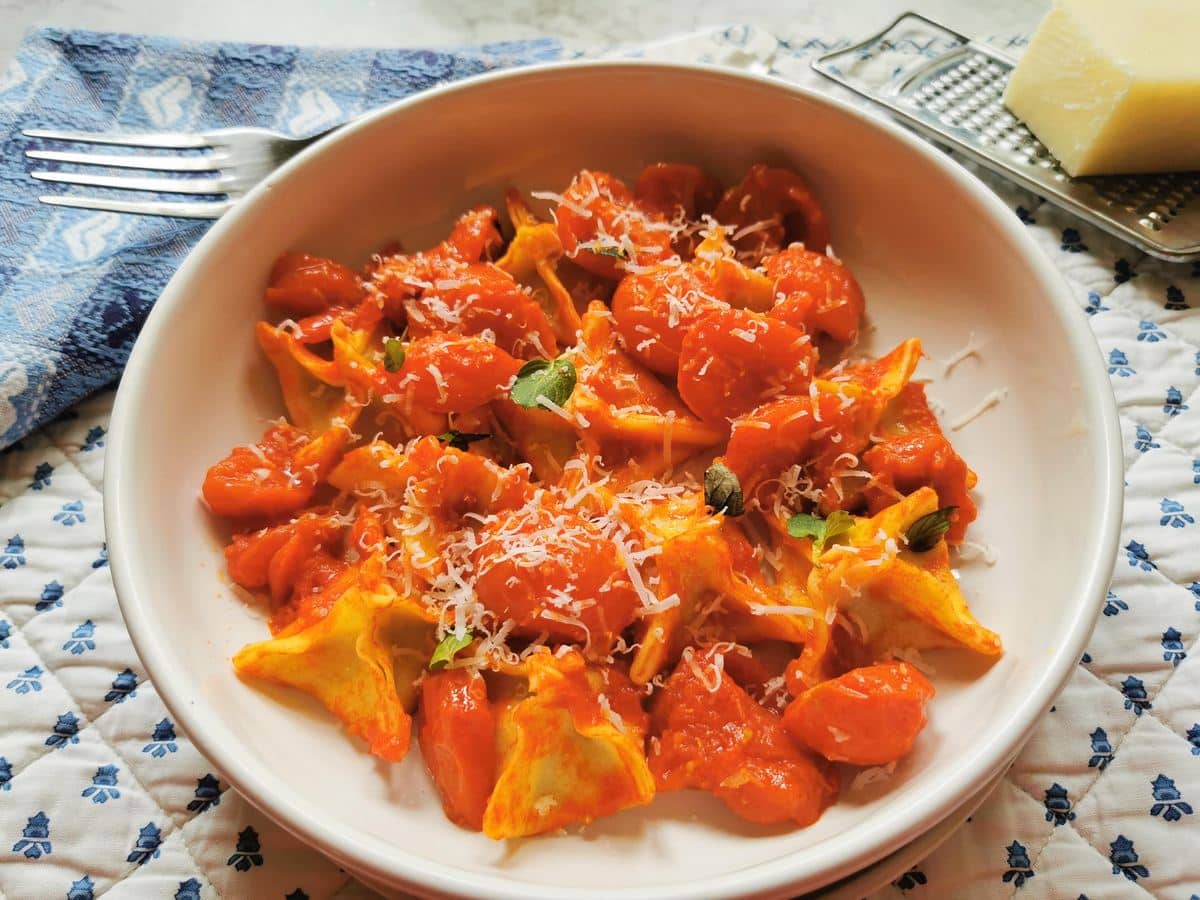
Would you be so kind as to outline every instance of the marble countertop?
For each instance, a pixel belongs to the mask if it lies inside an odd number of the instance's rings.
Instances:
[[[592,0],[307,0],[302,4],[289,0],[99,0],[0,0],[0,66],[6,66],[27,27],[42,25],[162,34],[201,39],[352,46],[439,46],[549,35],[579,43],[640,42],[723,22],[747,22],[781,33],[800,26],[815,27],[832,35],[865,36],[905,9],[915,8],[961,32],[974,35],[1031,31],[1050,5],[1050,0],[923,0],[919,5],[912,0],[794,0],[784,3],[774,0],[697,0],[661,2],[650,0],[611,0],[601,5]]]

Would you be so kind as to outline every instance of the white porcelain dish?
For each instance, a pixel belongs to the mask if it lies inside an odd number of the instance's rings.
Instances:
[[[1019,747],[1079,659],[1111,572],[1118,537],[1122,467],[1114,403],[1097,347],[1067,289],[1014,216],[989,190],[942,154],[884,120],[775,80],[708,68],[627,61],[543,66],[473,79],[415,96],[364,118],[296,158],[253,191],[202,240],[167,287],[147,323],[125,373],[111,425],[105,491],[109,554],[122,609],[142,660],[173,715],[236,788],[273,818],[346,866],[387,884],[425,894],[507,898],[706,898],[795,895],[841,879],[923,834],[975,793]],[[861,794],[849,793],[814,826],[800,831],[762,829],[736,820],[711,798],[696,792],[671,794],[575,833],[501,845],[446,821],[415,749],[400,766],[377,763],[308,698],[239,681],[228,660],[241,645],[266,635],[265,623],[232,592],[224,573],[219,531],[196,500],[205,469],[234,445],[252,440],[281,409],[275,383],[251,336],[267,274],[278,253],[295,248],[357,264],[392,238],[416,248],[438,241],[458,212],[479,201],[500,204],[505,187],[560,189],[584,165],[630,176],[659,158],[700,163],[729,184],[757,160],[793,165],[809,179],[830,214],[833,246],[860,278],[868,299],[871,351],[919,334],[931,359],[947,358],[974,333],[981,352],[929,387],[953,421],[995,388],[1008,391],[998,406],[951,436],[980,477],[981,514],[972,536],[993,548],[997,562],[963,566],[963,586],[979,619],[1002,636],[1007,652],[994,666],[954,653],[936,656],[938,694],[926,732],[891,779]]]

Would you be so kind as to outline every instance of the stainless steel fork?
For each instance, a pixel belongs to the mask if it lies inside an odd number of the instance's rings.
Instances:
[[[72,165],[171,173],[176,177],[100,174],[86,171],[42,170],[30,172],[33,178],[47,182],[129,191],[209,197],[203,200],[132,199],[64,193],[39,196],[40,202],[51,205],[144,215],[198,219],[218,219],[257,182],[301,150],[337,129],[340,125],[307,138],[293,138],[261,128],[230,128],[198,133],[99,134],[48,129],[28,129],[22,132],[27,138],[83,144],[204,152],[183,154],[136,154],[59,150],[29,149],[25,154],[29,159]]]

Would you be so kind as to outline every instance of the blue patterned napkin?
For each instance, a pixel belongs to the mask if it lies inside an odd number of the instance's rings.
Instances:
[[[421,49],[321,49],[266,45],[202,43],[136,35],[43,29],[29,32],[0,84],[0,448],[6,447],[54,418],[59,412],[118,378],[148,310],[178,266],[211,223],[116,215],[43,206],[35,198],[59,187],[34,182],[27,173],[48,164],[25,159],[23,151],[41,144],[21,137],[21,129],[40,126],[92,131],[197,131],[235,125],[257,125],[296,135],[314,133],[362,112],[439,83],[503,67],[558,58],[565,52],[553,38],[499,43],[440,51]]]

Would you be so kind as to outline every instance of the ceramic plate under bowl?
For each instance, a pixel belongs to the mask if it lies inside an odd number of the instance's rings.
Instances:
[[[929,856],[960,829],[974,812],[996,791],[1008,769],[1007,765],[979,791],[972,795],[943,820],[912,841],[860,871],[818,890],[792,899],[797,900],[859,900],[897,880],[902,874]],[[369,877],[358,875],[360,881],[367,884],[385,900],[414,900],[412,894],[370,882]]]
[[[928,857],[960,829],[965,827],[968,820],[996,791],[1004,779],[1008,766],[1004,766],[1002,771],[991,779],[984,788],[972,795],[942,821],[900,849],[846,878],[795,900],[860,900],[896,881],[903,874]]]
[[[810,891],[859,869],[922,834],[971,796],[1015,751],[1081,654],[1114,561],[1121,500],[1121,459],[1113,398],[1094,340],[1067,289],[1015,217],[990,191],[940,153],[883,120],[778,81],[709,68],[632,62],[551,65],[478,78],[418,95],[363,119],[309,149],[262,183],[206,235],[165,289],[132,355],[113,414],[105,485],[106,523],[115,584],[136,648],[165,701],[195,743],[251,802],[313,845],[379,881],[419,892],[517,898],[706,898]],[[993,666],[960,653],[936,656],[938,694],[919,744],[890,779],[865,793],[849,793],[808,830],[764,829],[736,820],[713,798],[696,792],[675,793],[572,834],[498,844],[447,822],[415,749],[401,765],[385,765],[368,755],[307,697],[238,680],[229,662],[238,647],[267,636],[263,618],[235,595],[223,573],[222,534],[196,499],[205,470],[235,445],[251,442],[282,409],[273,374],[256,349],[252,331],[271,264],[284,250],[303,250],[357,265],[390,240],[420,248],[441,239],[458,213],[479,202],[501,203],[505,187],[560,190],[581,166],[630,177],[656,159],[696,162],[730,184],[758,160],[793,166],[811,181],[832,222],[832,242],[866,289],[873,352],[918,334],[933,360],[949,356],[975,334],[981,352],[929,388],[953,421],[994,389],[1008,392],[997,407],[951,436],[980,478],[981,513],[972,537],[992,546],[997,563],[964,567],[963,587],[979,619],[1002,636],[1007,652]]]

